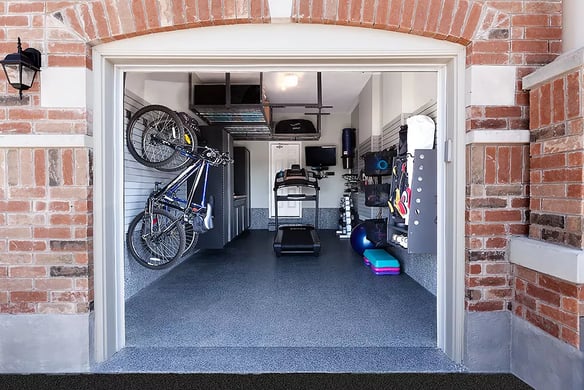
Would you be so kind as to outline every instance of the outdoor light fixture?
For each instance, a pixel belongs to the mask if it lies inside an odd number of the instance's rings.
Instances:
[[[20,99],[22,99],[22,91],[27,90],[31,87],[38,71],[40,71],[41,61],[41,53],[37,50],[33,48],[28,48],[23,51],[21,48],[21,41],[19,36],[17,46],[18,52],[16,53],[9,54],[0,62],[2,65],[8,81],[12,87],[19,90]]]

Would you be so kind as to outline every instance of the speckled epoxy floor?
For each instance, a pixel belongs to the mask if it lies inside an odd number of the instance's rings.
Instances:
[[[453,364],[436,347],[436,298],[405,274],[378,276],[366,268],[347,240],[339,240],[333,231],[321,231],[322,250],[320,256],[275,256],[272,248],[273,232],[251,231],[227,245],[226,249],[200,252],[126,302],[126,348],[96,370],[107,372],[145,372],[154,371],[177,372],[333,372],[458,371],[462,368]]]

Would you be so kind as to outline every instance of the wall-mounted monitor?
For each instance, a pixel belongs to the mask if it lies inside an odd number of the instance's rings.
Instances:
[[[316,170],[323,170],[336,165],[336,146],[305,146],[305,166],[310,167]]]

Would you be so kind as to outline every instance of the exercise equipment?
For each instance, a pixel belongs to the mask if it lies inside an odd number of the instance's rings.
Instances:
[[[284,254],[313,254],[317,257],[320,253],[321,245],[316,229],[318,228],[319,198],[319,193],[318,176],[313,172],[307,171],[296,164],[292,164],[291,168],[278,172],[275,179],[273,191],[274,191],[276,236],[275,235],[273,246],[275,252],[278,257]],[[278,203],[288,201],[315,201],[315,225],[303,224],[296,224],[279,226]],[[305,192],[294,194],[278,194],[278,190],[282,189],[288,187],[298,187],[304,190],[312,189],[314,193],[309,193]]]
[[[367,238],[367,233],[365,225],[365,221],[356,225],[351,232],[350,241],[352,247],[359,255],[363,255],[364,251],[367,249],[371,249],[375,248],[375,244]]]

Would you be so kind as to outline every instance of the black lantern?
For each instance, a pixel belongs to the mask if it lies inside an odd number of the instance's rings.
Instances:
[[[31,87],[38,71],[40,71],[41,61],[41,53],[37,50],[33,48],[28,48],[23,51],[21,48],[21,42],[19,36],[17,47],[18,51],[17,53],[9,54],[0,62],[2,65],[8,81],[14,88],[19,90],[20,99],[22,99],[22,91],[27,90]]]

